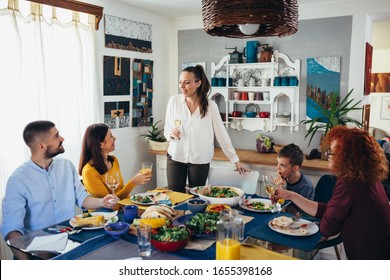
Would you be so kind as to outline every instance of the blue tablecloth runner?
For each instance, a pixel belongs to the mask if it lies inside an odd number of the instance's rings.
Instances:
[[[278,213],[247,232],[247,235],[260,239],[298,249],[307,251],[314,250],[317,244],[322,236],[320,232],[310,236],[292,236],[278,233],[271,229],[268,224],[270,220],[276,217],[281,216],[292,216],[291,214],[285,213]],[[317,219],[305,217],[305,219],[310,220],[315,220]]]
[[[289,215],[286,213],[261,213],[249,211],[245,211],[243,215],[256,218],[245,225],[245,236],[250,236],[291,247],[306,250],[312,250],[322,235],[318,233],[312,236],[304,237],[295,237],[276,233],[268,227],[268,221],[277,216],[282,215]],[[114,241],[111,237],[105,234],[104,229],[97,230],[84,230],[80,233],[69,236],[69,238],[75,241],[82,242],[78,247],[68,252],[53,258],[57,260],[77,259]],[[197,250],[188,250],[186,249],[174,252],[167,253],[184,259],[203,260],[214,260],[216,255],[216,247],[215,244],[203,251]],[[137,237],[127,233],[121,236],[122,239],[135,244],[137,243]],[[183,203],[183,204],[173,207],[177,210],[188,210],[187,204]],[[118,212],[119,221],[124,221],[123,213]]]

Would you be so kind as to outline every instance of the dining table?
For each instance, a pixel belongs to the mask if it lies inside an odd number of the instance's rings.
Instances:
[[[99,228],[92,230],[84,229],[78,232],[72,232],[67,235],[68,243],[65,250],[61,251],[27,251],[26,249],[36,237],[48,236],[56,234],[47,229],[57,226],[64,227],[69,226],[69,219],[57,225],[42,229],[29,232],[21,236],[8,241],[8,245],[13,248],[23,251],[35,258],[41,259],[64,260],[96,260],[103,259],[107,260],[128,259],[141,259],[138,255],[137,236],[131,231],[121,235],[119,239],[115,239],[108,235],[103,228]],[[247,221],[245,224],[245,239],[241,243],[241,259],[253,260],[260,259],[276,260],[311,259],[315,254],[322,236],[319,231],[306,236],[297,236],[285,234],[276,231],[270,227],[270,221],[279,216],[287,216],[291,218],[292,214],[281,211],[274,212],[270,211],[264,212],[260,212],[250,211],[237,205],[240,215]],[[153,248],[152,253],[149,257],[143,257],[142,259],[167,259],[198,260],[216,260],[216,247],[214,238],[208,246],[204,248],[186,248],[173,252],[162,252]],[[190,214],[186,201],[193,196],[187,196],[189,197],[173,206],[174,209],[185,215]],[[118,221],[125,221],[123,211],[118,211]],[[202,241],[195,238],[191,238],[194,244]],[[312,217],[304,217],[309,221],[317,221]],[[99,209],[98,211],[110,212],[110,209]],[[252,195],[252,198],[260,197]],[[127,204],[128,200],[123,203]]]

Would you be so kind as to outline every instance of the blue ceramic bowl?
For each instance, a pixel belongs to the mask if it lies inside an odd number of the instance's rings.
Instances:
[[[111,238],[118,239],[123,234],[129,231],[130,224],[123,222],[115,222],[117,223],[112,223],[105,226],[104,225],[105,232],[113,237]]]
[[[204,212],[207,206],[207,201],[202,199],[196,198],[197,199],[192,199],[187,201],[187,205],[189,209],[192,213],[197,213]]]
[[[256,117],[257,113],[255,112],[249,111],[251,112],[245,112],[246,117],[248,118],[252,118]]]

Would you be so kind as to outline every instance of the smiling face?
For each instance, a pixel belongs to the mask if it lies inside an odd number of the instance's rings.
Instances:
[[[102,152],[108,153],[114,151],[115,149],[115,144],[116,138],[117,137],[113,136],[111,129],[108,129],[107,133],[103,141],[103,142],[99,143],[101,144],[100,146],[102,150]]]
[[[197,90],[201,84],[201,81],[197,80],[196,79],[195,75],[190,72],[184,71],[180,73],[179,83],[179,87],[181,91],[185,97],[195,97]]]
[[[59,135],[59,130],[58,132],[57,128],[53,127],[54,128],[51,128],[46,139],[45,139],[41,145],[44,147],[45,151],[45,157],[48,159],[53,158],[57,155],[65,152],[63,145],[62,146],[64,139],[63,137]]]

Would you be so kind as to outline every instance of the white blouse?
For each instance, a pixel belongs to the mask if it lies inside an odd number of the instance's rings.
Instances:
[[[170,97],[167,107],[164,131],[164,135],[170,142],[168,152],[174,161],[196,164],[203,164],[210,163],[213,157],[214,151],[214,135],[225,154],[232,163],[237,163],[239,159],[232,144],[229,136],[223,123],[216,103],[212,100],[208,100],[209,103],[208,110],[204,118],[201,118],[199,106],[192,115],[185,101],[185,97],[181,94]],[[175,120],[180,120],[181,124],[180,128],[181,136],[180,140],[173,140],[169,137],[171,132],[175,127]]]

